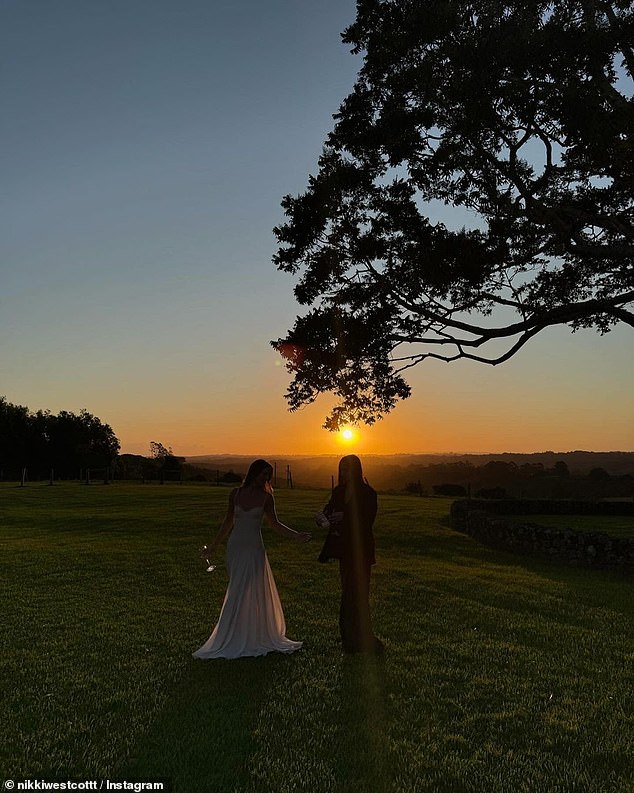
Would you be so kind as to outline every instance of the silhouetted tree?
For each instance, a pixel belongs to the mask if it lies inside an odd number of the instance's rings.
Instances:
[[[243,478],[240,474],[236,474],[232,469],[222,475],[220,481],[226,483],[233,484],[242,482]]]
[[[461,497],[459,496],[466,496],[467,492],[465,487],[457,484],[446,483],[439,485],[434,485],[433,490],[436,495]]]
[[[492,461],[482,466],[482,473],[488,482],[489,481],[504,484],[510,483],[518,478],[519,474],[518,466],[514,462]]]
[[[0,396],[0,468],[16,470],[27,466],[32,477],[46,475],[53,466],[58,476],[77,476],[80,467],[95,467],[104,468],[112,465],[117,457],[120,445],[111,427],[84,409],[78,414],[62,410],[57,416],[47,411],[30,412],[27,407],[13,405]]]
[[[554,475],[561,479],[566,479],[570,477],[570,472],[567,464],[563,461],[559,461],[554,464],[553,471]]]
[[[165,447],[161,442],[150,441],[150,457],[156,462],[159,471],[168,472],[172,473],[181,471],[185,458],[174,455],[171,447]]]
[[[119,442],[110,426],[101,422],[99,418],[82,409],[79,414],[67,411],[61,411],[55,416],[49,415],[48,427],[49,443],[49,460],[60,474],[66,476],[75,476],[79,468],[105,468],[110,466],[116,461],[120,447]]]
[[[544,476],[545,471],[543,463],[525,463],[520,466],[520,472],[524,478],[531,478]]]
[[[286,396],[293,411],[329,390],[340,399],[324,425],[331,430],[348,421],[372,423],[411,393],[402,371],[430,357],[448,361],[465,358],[495,365],[509,359],[538,333],[551,326],[588,327],[606,333],[619,321],[634,326],[634,102],[632,98],[634,9],[628,0],[574,0],[507,2],[452,0],[358,0],[356,20],[342,38],[365,58],[353,91],[344,101],[306,193],[282,201],[288,222],[275,229],[280,246],[274,260],[280,270],[302,275],[294,291],[299,304],[312,307],[283,338],[274,342],[294,376]],[[434,219],[434,201],[460,208],[464,228],[450,228]]]
[[[476,498],[491,499],[503,499],[507,497],[507,493],[505,489],[501,487],[495,487],[493,488],[483,488],[479,490],[475,493]]]
[[[30,461],[34,459],[36,453],[35,448],[36,447],[32,417],[28,407],[10,404],[5,397],[0,397],[0,469],[18,469],[29,465]]]
[[[611,478],[610,474],[602,467],[597,467],[590,470],[588,474],[588,478],[593,482],[598,484],[603,483],[609,482]]]
[[[162,463],[166,458],[173,456],[173,453],[171,447],[165,447],[162,443],[154,441],[150,441],[150,457]]]

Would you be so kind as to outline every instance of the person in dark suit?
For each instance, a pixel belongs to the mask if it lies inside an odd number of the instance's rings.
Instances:
[[[375,561],[375,545],[373,527],[377,511],[377,494],[364,478],[360,459],[354,454],[342,458],[339,464],[338,484],[324,510],[330,524],[330,531],[318,560],[324,562],[332,558],[339,558],[341,585],[341,598],[339,624],[343,650],[349,653],[383,653],[383,644],[373,635],[369,603],[371,568]]]

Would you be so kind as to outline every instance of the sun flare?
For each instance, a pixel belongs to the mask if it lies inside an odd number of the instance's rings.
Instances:
[[[346,442],[352,442],[355,438],[355,433],[350,427],[344,427],[340,432],[340,436],[342,440]]]

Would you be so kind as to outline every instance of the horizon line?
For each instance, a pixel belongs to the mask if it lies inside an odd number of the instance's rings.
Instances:
[[[375,452],[361,453],[357,456],[370,457],[445,456],[466,456],[517,455],[524,456],[542,454],[572,454],[576,453],[597,454],[633,454],[634,450],[616,449],[573,449],[565,450],[544,449],[529,451],[450,451],[432,452],[428,451],[406,452]],[[346,454],[342,452],[313,453],[309,452],[295,452],[291,453],[281,452],[263,454],[259,453],[227,452],[212,452],[191,454],[185,453],[174,453],[174,456],[189,458],[218,457],[240,457],[256,459],[263,459],[279,457],[340,457]],[[147,456],[140,453],[123,451],[119,454],[130,454],[138,456]],[[347,453],[354,454],[353,449]]]

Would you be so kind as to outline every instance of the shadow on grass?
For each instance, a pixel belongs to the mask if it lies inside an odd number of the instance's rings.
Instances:
[[[446,537],[440,539],[448,550],[450,547],[453,553],[458,549],[475,563],[488,562],[508,568],[518,568],[525,572],[532,573],[558,584],[563,584],[576,590],[602,590],[607,593],[613,588],[620,595],[623,591],[623,584],[631,585],[632,577],[628,572],[617,568],[612,569],[573,565],[559,560],[551,560],[544,556],[525,552],[498,549],[481,543],[476,539],[457,531],[452,527],[449,515],[439,521],[439,525],[448,530]],[[634,617],[634,600],[628,597],[612,599],[612,605],[628,617]]]
[[[132,751],[132,755],[117,771],[119,778],[164,778],[171,782],[174,793],[191,791],[193,784],[197,790],[232,791],[247,788],[248,776],[246,763],[255,745],[254,733],[262,703],[266,700],[269,678],[275,675],[280,658],[273,655],[259,658],[248,658],[229,661],[221,659],[209,661],[192,660],[188,671],[157,718]]]
[[[390,532],[377,536],[377,560],[384,554],[396,554],[405,558],[409,557],[424,558],[444,563],[455,564],[459,560],[463,563],[478,565],[489,559],[483,557],[497,558],[499,554],[493,550],[479,544],[468,535],[455,531],[451,526],[449,516],[434,521],[431,532],[428,526],[423,527],[413,524],[399,532]]]
[[[387,711],[387,676],[385,659],[371,656],[342,656],[342,670],[337,697],[342,705],[338,715],[336,750],[333,760],[335,777],[343,790],[352,790],[364,793],[386,793],[393,789],[392,775],[393,771],[389,749],[389,719]]]
[[[377,553],[380,559],[381,550],[388,556],[395,554],[401,559],[424,560],[426,566],[413,574],[414,568],[403,567],[399,570],[390,569],[390,583],[393,588],[395,583],[406,596],[408,589],[429,604],[436,601],[437,607],[448,594],[477,610],[495,607],[531,618],[541,617],[554,627],[587,625],[591,619],[613,619],[609,613],[620,614],[629,620],[634,619],[634,601],[631,597],[631,577],[619,571],[575,567],[555,562],[542,557],[502,550],[483,545],[475,539],[452,528],[447,515],[434,519],[433,531],[420,532],[410,529],[407,533],[387,535]],[[581,603],[586,609],[578,610]]]
[[[485,562],[509,568],[516,567],[562,583],[586,583],[596,577],[598,587],[599,582],[621,584],[631,582],[631,575],[619,569],[592,568],[585,566],[577,566],[560,561],[550,559],[545,556],[496,548],[484,544],[452,527],[450,516],[446,515],[437,521],[438,528],[442,528],[444,532],[430,536],[426,533],[419,546],[409,540],[409,547],[419,551],[424,555],[438,560],[456,563],[457,560],[477,565]],[[391,537],[386,545],[404,551],[408,546],[408,539]],[[627,608],[626,613],[631,614],[632,610]]]

